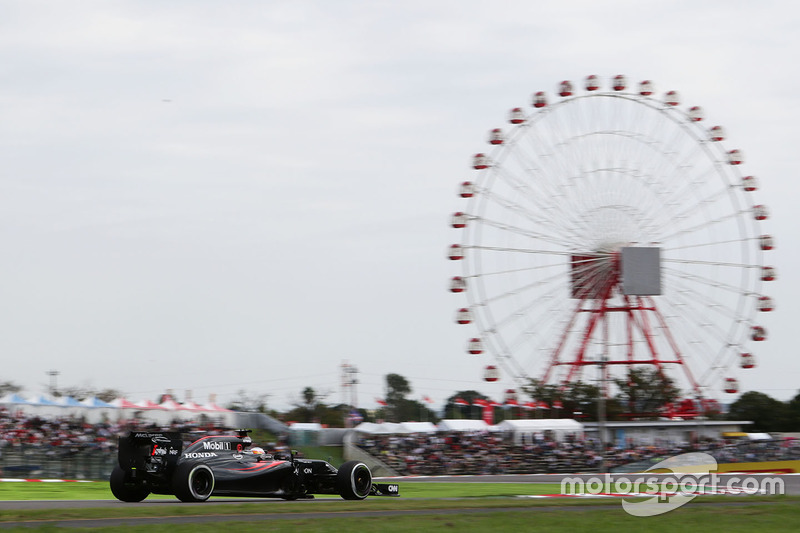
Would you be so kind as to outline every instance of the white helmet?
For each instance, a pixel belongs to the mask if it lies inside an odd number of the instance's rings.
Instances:
[[[263,448],[259,447],[252,447],[250,451],[255,455],[263,455],[266,453]]]

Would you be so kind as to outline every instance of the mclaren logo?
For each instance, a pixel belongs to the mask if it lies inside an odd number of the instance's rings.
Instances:
[[[136,433],[132,436],[135,438],[148,438],[155,442],[166,439],[164,435],[160,433]]]

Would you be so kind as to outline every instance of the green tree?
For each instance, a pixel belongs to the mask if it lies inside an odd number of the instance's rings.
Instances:
[[[633,416],[639,418],[658,418],[660,412],[665,405],[676,401],[680,395],[680,390],[675,386],[674,381],[657,368],[648,368],[640,367],[630,369],[626,378],[617,379],[613,380],[619,390],[617,400],[621,409]]]
[[[238,411],[253,412],[267,413],[267,402],[268,394],[262,394],[248,393],[243,390],[239,390],[236,396],[236,400],[230,402],[225,406],[229,409]]]
[[[318,403],[318,399],[316,391],[311,387],[305,387],[302,392],[302,397],[305,403],[305,407],[312,411]]]
[[[473,405],[476,400],[489,400],[486,396],[474,390],[458,391],[446,400],[444,412],[445,418],[468,419],[481,419],[481,407]],[[469,404],[466,406],[455,405],[455,401],[459,398],[463,400]]]
[[[387,385],[386,401],[389,405],[396,404],[405,399],[407,395],[411,393],[412,389],[407,379],[401,375],[393,373],[386,375],[386,387]]]
[[[586,421],[597,421],[599,416],[599,400],[601,396],[601,388],[596,385],[576,380],[556,389],[548,385],[542,387],[541,395],[537,400],[541,398],[551,406],[557,400],[562,401],[563,409],[557,414],[563,418],[574,418]],[[623,410],[616,398],[605,398],[605,412],[607,421],[619,419]]]
[[[406,396],[412,392],[410,384],[406,378],[396,373],[392,373],[385,376],[386,384],[386,395],[385,399],[386,405],[384,409],[384,418],[389,421],[394,422],[399,422],[404,421],[404,416],[412,409],[407,403]]]
[[[22,390],[22,387],[10,381],[6,381],[4,382],[0,382],[0,396],[3,396],[9,393],[17,393]]]
[[[523,392],[538,402],[539,401],[544,401],[550,406],[557,401],[563,401],[565,397],[564,391],[557,386],[556,385],[543,383],[537,379],[530,379],[529,384],[522,387]]]
[[[598,400],[600,396],[600,389],[598,386],[578,381],[574,382],[568,384],[562,393],[564,398],[563,402],[565,411],[583,420],[596,421],[598,418]]]
[[[430,421],[436,419],[436,414],[425,405],[418,401],[408,399],[407,396],[412,392],[412,388],[408,380],[404,377],[398,374],[393,373],[386,375],[386,394],[385,401],[387,405],[380,410],[384,419],[395,422],[426,420]]]
[[[404,399],[398,404],[396,420],[398,422],[417,421],[424,421],[437,422],[439,419],[435,412],[429,409],[427,405],[417,400]]]
[[[293,404],[293,408],[280,416],[281,419],[286,422],[295,422],[306,423],[315,422],[330,427],[345,427],[345,417],[350,413],[350,407],[344,404],[333,405],[329,405],[323,402],[329,393],[320,394],[318,391],[311,387],[305,387],[301,392],[299,398]]]
[[[300,394],[300,399],[293,402],[293,409],[286,413],[286,417],[291,421],[306,423],[313,422],[320,422],[324,411],[326,410],[326,406],[322,403],[322,399],[314,388],[310,387],[305,387]]]
[[[787,431],[796,432],[800,431],[800,392],[792,398],[787,404],[787,417],[788,415],[787,424],[788,424]]]
[[[62,387],[58,392],[58,396],[70,396],[78,400],[82,400],[94,396],[105,402],[109,402],[124,395],[121,392],[115,389],[109,389],[97,390],[90,386],[73,386],[71,387]]]
[[[780,401],[758,391],[749,391],[744,393],[734,402],[730,405],[727,417],[728,420],[746,420],[754,422],[748,429],[757,432],[767,432],[790,431],[792,427],[791,405]]]
[[[123,396],[122,392],[116,389],[111,388],[107,388],[101,390],[95,391],[94,395],[102,401],[106,402],[110,402],[114,400]]]

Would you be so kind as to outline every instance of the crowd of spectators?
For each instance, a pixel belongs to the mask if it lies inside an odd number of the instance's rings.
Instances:
[[[90,423],[78,417],[53,417],[31,416],[18,412],[12,413],[0,406],[0,476],[17,477],[44,474],[63,474],[64,469],[70,470],[78,477],[88,477],[80,470],[89,468],[101,472],[110,471],[116,460],[118,438],[134,431],[149,432],[174,432],[183,435],[185,446],[204,435],[230,433],[230,428],[215,425],[209,418],[198,421],[175,421],[165,424],[158,424],[151,421],[136,419]],[[290,449],[287,434],[276,436],[275,442],[263,443],[272,453],[284,453]],[[106,473],[98,477],[105,477]]]
[[[0,456],[5,452],[20,451],[35,452],[54,457],[66,457],[88,451],[116,453],[117,437],[131,431],[149,431],[158,430],[188,433],[210,430],[214,428],[200,426],[192,423],[178,422],[165,426],[157,426],[148,422],[136,420],[90,424],[80,418],[66,417],[47,418],[10,413],[5,409],[0,408]]]
[[[0,477],[106,478],[115,463],[118,437],[132,431],[169,431],[180,432],[189,438],[193,434],[213,432],[215,428],[192,423],[178,422],[163,426],[136,419],[114,422],[89,423],[78,417],[45,417],[12,412],[0,407]]]
[[[656,444],[620,446],[608,444],[603,454],[601,443],[596,439],[585,439],[567,435],[563,440],[557,440],[551,435],[539,434],[529,442],[516,443],[511,434],[484,432],[442,432],[427,434],[385,435],[362,435],[357,444],[360,448],[378,459],[399,475],[434,475],[552,473],[565,473],[611,471],[634,463],[653,462],[682,453],[701,451],[711,454],[720,463],[748,462],[773,460],[800,459],[800,442],[793,440],[736,441],[728,439],[709,439],[693,444],[661,441]]]
[[[723,440],[711,442],[706,451],[716,458],[718,463],[732,463],[751,462],[796,460],[800,459],[800,442],[796,439],[778,439],[774,440],[757,440],[753,441],[745,440],[734,442]]]
[[[89,423],[78,417],[46,417],[12,412],[0,406],[0,476],[11,477],[43,477],[98,478],[106,477],[115,463],[118,437],[133,431],[162,431],[179,432],[192,441],[197,436],[225,430],[209,424],[178,421],[165,425],[134,419],[112,422]]]
[[[596,468],[599,463],[599,456],[593,448],[591,441],[581,441],[568,437],[562,444],[551,439],[537,441],[533,444],[514,445],[513,440],[501,434],[484,432],[442,432],[427,434],[387,435],[364,435],[358,443],[359,447],[377,458],[399,475],[440,475],[561,472],[569,468],[579,468],[586,471]]]
[[[719,439],[690,444],[660,441],[656,444],[619,446],[610,443],[603,452],[599,440],[568,435],[558,441],[547,431],[518,444],[510,433],[476,432],[438,432],[394,435],[361,435],[356,443],[360,448],[377,458],[399,475],[438,475],[524,473],[560,473],[612,471],[626,465],[658,460],[688,451],[704,451],[713,455],[719,463],[728,463],[800,459],[800,440],[764,440],[758,441]],[[212,433],[222,428],[188,422],[174,422],[166,426],[135,420],[90,424],[75,418],[44,418],[10,413],[0,407],[0,469],[10,455],[32,455],[40,459],[63,460],[78,456],[105,457],[109,462],[114,460],[118,437],[132,431],[178,431],[186,436]],[[287,445],[283,440],[279,443],[281,449]]]

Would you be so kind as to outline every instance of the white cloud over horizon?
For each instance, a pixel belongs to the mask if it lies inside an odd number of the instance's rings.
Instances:
[[[731,146],[742,148],[763,186],[758,195],[774,214],[767,226],[776,238],[776,312],[769,319],[771,341],[758,346],[759,366],[742,385],[787,400],[800,390],[800,369],[791,334],[800,301],[795,203],[800,188],[793,174],[798,118],[798,77],[792,68],[800,43],[796,29],[800,8],[789,2],[576,2],[554,5],[526,1],[406,2],[107,2],[81,0],[69,3],[12,1],[0,8],[1,112],[0,237],[6,256],[0,288],[0,347],[8,364],[2,379],[22,384],[30,395],[41,392],[48,384],[47,370],[59,370],[59,385],[119,389],[135,400],[171,389],[230,400],[240,390],[271,393],[270,405],[281,409],[306,385],[339,394],[339,365],[345,359],[363,371],[358,395],[365,406],[383,393],[383,375],[393,372],[409,377],[416,394],[442,400],[458,389],[477,389],[498,397],[508,381],[490,387],[479,379],[487,359],[464,354],[467,333],[453,324],[453,311],[463,303],[445,290],[453,269],[444,251],[455,238],[447,219],[458,207],[457,184],[468,177],[470,155],[484,148],[487,130],[502,125],[509,108],[528,105],[531,93],[592,74],[654,80],[658,91],[679,89],[688,105],[703,105],[711,121],[727,126]]]

